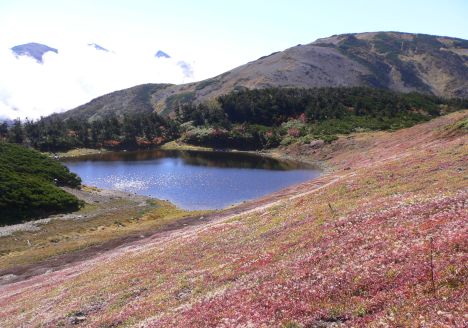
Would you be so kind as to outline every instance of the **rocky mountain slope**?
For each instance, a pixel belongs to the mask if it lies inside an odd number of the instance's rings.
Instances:
[[[466,263],[468,226],[466,200],[467,111],[450,114],[420,125],[394,132],[360,133],[343,137],[331,144],[289,150],[313,160],[323,160],[333,168],[318,179],[288,189],[257,202],[257,206],[239,213],[220,212],[216,219],[196,225],[185,225],[176,230],[164,231],[109,251],[94,254],[55,272],[47,272],[20,282],[0,286],[0,327],[36,326],[128,327],[205,327],[466,327],[467,281]]]
[[[66,117],[81,115],[93,119],[114,111],[121,113],[128,111],[155,111],[169,115],[179,103],[191,101],[201,102],[240,88],[295,87],[305,87],[366,86],[391,89],[395,91],[406,92],[417,91],[447,97],[468,97],[468,40],[428,35],[391,32],[376,32],[374,33],[344,34],[321,39],[306,45],[300,45],[263,57],[215,77],[199,82],[181,85],[143,85],[119,91],[96,99],[62,115]],[[144,103],[143,108],[136,105],[140,103]]]

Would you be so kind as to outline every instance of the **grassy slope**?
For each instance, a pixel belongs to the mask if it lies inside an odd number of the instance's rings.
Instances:
[[[243,326],[261,326],[316,327],[339,323],[349,326],[466,326],[467,297],[466,270],[468,230],[466,202],[467,136],[462,120],[467,121],[468,115],[466,111],[393,133],[368,133],[344,138],[330,146],[310,152],[312,157],[326,160],[336,168],[316,181],[304,184],[298,188],[296,195],[239,216],[232,217],[201,227],[183,229],[155,239],[149,239],[109,253],[62,271],[37,277],[19,284],[0,287],[0,325],[6,327],[25,325],[66,325],[74,320],[91,327],[130,325],[139,323],[151,327],[170,327]],[[435,291],[432,291],[429,237],[433,238],[433,254]]]
[[[37,228],[20,231],[4,236],[0,233],[0,277],[3,272],[8,272],[19,266],[33,265],[60,255],[74,252],[137,234],[148,235],[148,232],[157,230],[186,217],[205,213],[198,211],[185,211],[178,208],[168,202],[145,197],[133,196],[128,197],[124,193],[105,195],[98,189],[84,186],[81,191],[74,191],[82,197],[94,198],[95,202],[88,200],[85,206],[78,211],[67,215],[58,215],[47,222],[36,224]]]

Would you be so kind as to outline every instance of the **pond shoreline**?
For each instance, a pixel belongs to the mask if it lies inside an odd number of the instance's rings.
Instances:
[[[128,150],[124,149],[120,150],[98,149],[88,148],[77,148],[67,152],[47,153],[46,154],[51,157],[57,156],[56,159],[63,161],[70,159],[77,159],[91,155],[96,155],[108,153],[115,153],[140,151],[163,150],[189,151],[223,153],[239,153],[250,154],[272,159],[284,161],[288,161],[302,164],[305,168],[312,169],[319,169],[323,171],[328,171],[332,169],[330,165],[324,161],[313,159],[308,156],[303,156],[292,154],[287,152],[287,148],[281,148],[281,147],[264,150],[249,150],[227,149],[217,149],[191,145],[175,141],[171,141],[161,146],[148,149],[134,149]]]
[[[221,210],[237,203],[254,199],[264,196],[294,184],[305,182],[320,175],[321,171],[307,164],[291,160],[274,158],[257,153],[240,151],[214,151],[154,149],[119,152],[109,152],[96,155],[87,155],[67,159],[63,159],[63,163],[74,173],[82,178],[83,183],[103,189],[112,189],[135,193],[155,198],[168,200],[180,208],[187,210]]]
[[[152,235],[160,235],[187,227],[196,226],[221,219],[228,215],[233,216],[257,209],[263,206],[268,206],[289,195],[296,194],[302,185],[312,183],[323,176],[322,173],[319,177],[286,187],[259,197],[229,205],[219,210],[206,212],[202,215],[185,211],[188,215],[162,226],[158,225],[143,231],[129,232],[115,238],[104,240],[100,243],[79,249],[57,253],[53,256],[29,263],[8,268],[0,271],[0,285],[21,281],[46,272],[59,270],[87,258],[126,244],[134,242]],[[93,217],[98,216],[103,212],[102,208],[90,209],[84,216],[82,212],[76,212],[48,217],[44,220],[27,222],[22,224],[4,227],[0,227],[0,238],[12,238],[20,234],[22,237],[35,234],[42,230],[44,226],[50,223],[59,224],[63,221],[78,222],[92,220]],[[102,189],[91,186],[83,186],[81,190],[67,190],[82,199],[89,205],[98,202],[103,205],[109,199],[121,199],[122,204],[116,206],[113,210],[118,212],[121,205],[123,209],[131,203],[138,208],[138,204],[148,200],[161,201],[154,198],[116,190]],[[215,152],[243,153],[265,157],[281,161],[285,160],[298,162],[295,158],[284,156],[279,152],[272,153],[266,152],[229,150],[224,151],[209,149],[175,148],[164,147],[163,150],[179,150]],[[73,156],[61,157],[60,160],[68,158],[78,159],[86,156],[100,153],[100,151],[80,149],[73,152]],[[300,161],[300,163],[309,166],[308,162]],[[167,201],[162,201],[172,206],[177,207]]]
[[[42,260],[24,265],[20,265],[8,268],[0,271],[0,286],[23,281],[42,274],[61,270],[108,251],[134,243],[139,243],[144,242],[148,238],[154,239],[158,238],[162,238],[175,232],[185,229],[192,229],[196,227],[224,220],[228,217],[233,217],[271,207],[289,197],[292,199],[303,193],[305,185],[312,186],[317,190],[336,181],[320,176],[319,178],[290,186],[264,196],[229,206],[221,210],[207,211],[202,212],[198,211],[193,211],[194,215],[190,215],[191,212],[184,212],[189,214],[162,225],[142,231],[130,232],[121,236],[107,240],[103,242],[68,252],[60,253]],[[112,197],[117,195],[111,190],[103,190],[91,187],[105,193],[107,196]],[[128,199],[138,198],[138,200],[152,198],[136,195],[130,195]],[[71,220],[87,220],[88,218],[77,217],[76,213],[70,213],[74,218]],[[35,233],[38,231],[24,231],[22,233]],[[60,220],[60,218],[54,217],[53,220]],[[117,193],[122,196],[122,193],[118,192]]]

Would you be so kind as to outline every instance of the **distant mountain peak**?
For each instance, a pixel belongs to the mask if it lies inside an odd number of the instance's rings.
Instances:
[[[43,44],[32,42],[34,43],[29,43],[15,46],[11,48],[12,51],[17,57],[22,56],[28,56],[34,58],[37,62],[42,64],[43,62],[43,55],[48,52],[51,52],[58,53],[58,50],[56,49]]]
[[[100,51],[109,52],[109,50],[95,43],[90,43],[87,45],[95,49]]]
[[[163,51],[162,50],[158,50],[155,55],[155,57],[160,58],[170,58],[172,57]]]

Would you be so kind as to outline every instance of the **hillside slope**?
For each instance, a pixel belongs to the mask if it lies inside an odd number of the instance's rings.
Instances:
[[[179,230],[159,234],[83,261],[69,268],[35,277],[25,281],[0,287],[0,323],[1,327],[34,326],[68,326],[74,324],[88,327],[119,326],[164,327],[227,327],[294,327],[385,326],[466,327],[468,226],[466,177],[468,111],[448,115],[414,127],[393,132],[362,133],[344,137],[332,144],[317,148],[311,145],[307,151],[310,160],[324,160],[334,168],[319,179],[283,191],[261,206],[237,215],[226,215],[202,226],[188,226]]]
[[[391,32],[376,32],[372,33],[344,34],[321,39],[306,45],[300,45],[263,57],[215,77],[199,82],[181,85],[143,85],[119,91],[96,99],[71,111],[66,112],[63,117],[83,116],[92,119],[104,116],[112,110],[121,113],[128,111],[154,111],[169,115],[178,104],[191,101],[200,102],[205,101],[239,88],[300,87],[309,88],[313,87],[364,86],[384,88],[402,92],[416,91],[447,97],[468,97],[468,40],[428,35]]]

